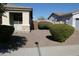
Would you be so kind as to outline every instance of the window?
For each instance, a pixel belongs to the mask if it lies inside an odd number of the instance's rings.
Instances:
[[[14,24],[22,24],[22,13],[13,13],[13,19],[14,17],[13,21],[14,19]]]

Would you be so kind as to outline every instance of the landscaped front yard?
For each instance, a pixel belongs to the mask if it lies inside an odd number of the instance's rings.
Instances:
[[[0,53],[4,53],[9,52],[10,54],[11,51],[15,51],[19,49],[20,48],[31,48],[36,47],[38,46],[34,43],[37,42],[39,43],[39,47],[45,47],[56,46],[54,47],[58,46],[62,46],[65,45],[63,46],[70,45],[79,45],[79,31],[75,31],[70,38],[69,38],[64,42],[62,43],[51,40],[50,39],[50,38],[46,37],[51,35],[49,31],[47,30],[33,30],[33,31],[28,33],[24,32],[14,32],[14,34],[13,34],[11,39],[10,39],[8,43],[4,44],[0,44]]]
[[[26,37],[27,42],[26,43],[24,46],[25,48],[30,47],[36,47],[35,42],[39,42],[39,46],[41,47],[46,46],[53,46],[66,45],[74,45],[79,44],[79,31],[75,31],[70,38],[68,38],[65,42],[61,43],[59,42],[53,41],[47,38],[48,35],[51,35],[49,31],[47,30],[33,30],[33,31],[29,33],[27,33],[23,32],[25,33],[21,32],[15,33],[12,35],[23,36],[21,37]]]

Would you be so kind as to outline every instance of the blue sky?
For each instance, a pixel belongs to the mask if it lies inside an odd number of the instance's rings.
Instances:
[[[46,18],[47,19],[49,15],[53,12],[70,12],[74,10],[79,9],[79,4],[77,3],[73,4],[69,3],[71,4],[66,3],[68,4],[60,3],[16,3],[16,5],[18,5],[28,7],[32,7],[33,9],[33,19],[36,20],[40,17],[42,16]]]

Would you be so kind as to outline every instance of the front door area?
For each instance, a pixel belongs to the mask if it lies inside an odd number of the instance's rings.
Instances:
[[[10,12],[9,17],[10,15],[10,24],[14,26],[16,31],[18,31],[22,30],[22,13],[16,13]]]

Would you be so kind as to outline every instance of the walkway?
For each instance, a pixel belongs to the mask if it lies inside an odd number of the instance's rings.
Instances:
[[[79,56],[79,45],[71,45],[73,46],[70,45],[68,46],[56,46],[42,47],[40,48],[40,52],[41,56]],[[21,48],[18,50],[13,52],[13,50],[11,53],[7,53],[3,54],[0,53],[0,55],[5,56],[39,56],[39,52],[37,48]]]

